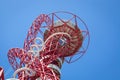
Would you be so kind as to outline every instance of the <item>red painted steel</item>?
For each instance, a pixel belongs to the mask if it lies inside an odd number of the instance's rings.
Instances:
[[[68,62],[69,63],[73,62],[81,58],[86,51],[88,47],[90,38],[88,29],[85,23],[77,16],[71,13],[67,12],[54,12],[56,13],[47,14],[49,15],[42,14],[36,18],[34,22],[32,24],[28,32],[26,39],[25,38],[23,49],[17,48],[13,48],[8,51],[8,58],[9,62],[15,71],[14,75],[12,76],[16,77],[17,74],[20,80],[60,80],[60,74],[61,76],[60,70],[64,61]],[[67,14],[71,15],[71,18],[67,19],[64,18],[64,19],[59,15],[57,14]],[[86,38],[88,38],[86,42],[87,43],[85,47],[84,47],[83,43]],[[84,28],[83,30],[78,28],[82,26],[79,24],[83,24]],[[37,40],[41,41],[42,42],[37,42]],[[79,57],[73,57],[77,55]],[[72,59],[75,58],[74,60]]]
[[[4,71],[0,66],[0,80],[4,80]]]

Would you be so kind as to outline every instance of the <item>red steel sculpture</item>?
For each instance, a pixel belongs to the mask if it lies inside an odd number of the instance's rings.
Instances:
[[[13,74],[13,78],[7,79],[8,80],[60,80],[61,76],[61,74],[60,70],[62,66],[63,62],[71,63],[76,61],[82,57],[88,48],[90,38],[88,29],[86,25],[82,19],[76,15],[72,14],[73,13],[66,12],[60,11],[62,12],[57,12],[46,15],[47,14],[42,14],[36,18],[34,22],[32,24],[28,32],[26,39],[25,39],[23,48],[13,48],[8,51],[8,59],[10,64],[15,71]]]

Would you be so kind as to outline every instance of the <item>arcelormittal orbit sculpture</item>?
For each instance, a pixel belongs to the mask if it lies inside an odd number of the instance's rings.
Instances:
[[[9,50],[8,55],[8,60],[15,72],[13,74],[13,78],[7,79],[8,80],[60,80],[61,76],[61,74],[60,70],[62,66],[63,62],[65,62],[70,63],[78,60],[86,51],[88,47],[90,38],[88,29],[86,25],[83,20],[76,15],[72,14],[73,13],[66,12],[60,11],[62,12],[57,12],[46,15],[47,14],[42,14],[37,17],[32,24],[28,32],[26,39],[25,39],[23,48],[13,48]]]

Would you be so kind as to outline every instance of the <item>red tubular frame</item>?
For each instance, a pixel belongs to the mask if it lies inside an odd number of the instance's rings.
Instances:
[[[45,80],[46,78],[52,80],[60,80],[60,76],[59,71],[48,67],[49,64],[53,64],[57,66],[59,67],[57,68],[61,68],[63,62],[65,61],[69,63],[74,62],[81,58],[88,48],[90,37],[88,29],[84,21],[79,17],[78,16],[68,12],[60,11],[61,12],[57,12],[49,14],[48,15],[42,14],[36,18],[29,30],[26,38],[24,42],[24,44],[23,49],[17,48],[13,48],[9,50],[8,55],[8,59],[10,63],[14,70],[16,70],[20,68],[25,67],[29,68],[36,72],[37,73],[33,76],[29,76],[27,75],[25,76],[26,71],[22,70],[22,71],[18,73],[18,78],[21,80],[35,80],[35,79],[40,77],[42,79],[40,80]],[[44,39],[44,42],[50,36],[58,32],[65,32],[65,34],[58,34],[51,37],[44,45],[45,46],[43,50],[41,51],[39,51],[39,56],[36,57],[30,54],[28,54],[31,46],[34,45],[34,40],[37,36],[37,35],[39,32]],[[57,15],[58,13],[67,14],[71,15],[72,17],[66,21],[61,18],[61,17]],[[63,46],[60,45],[59,40],[62,38],[66,38],[66,39],[68,43],[67,47]],[[54,27],[55,19],[54,20],[55,16],[61,23],[62,21],[63,25],[59,25],[58,27]],[[68,23],[70,23],[74,18],[74,29],[69,26]],[[77,22],[81,22],[84,26],[85,30],[79,29],[79,23]],[[83,42],[87,37],[88,39],[86,46],[82,45]],[[62,59],[62,63],[60,65],[60,61],[57,61],[58,57]],[[76,54],[79,57],[74,60],[72,60]],[[46,26],[42,26],[42,23],[46,22]],[[65,35],[68,34],[72,37],[71,40],[67,35]],[[79,47],[80,49],[82,46],[82,50],[79,51]],[[46,29],[45,32],[41,28]],[[73,52],[69,50],[73,48]],[[72,42],[73,39],[74,44],[71,44]],[[67,28],[70,31],[66,31]],[[75,36],[77,37],[75,38],[73,38]],[[82,34],[85,33],[85,35]],[[69,58],[69,60],[66,59]],[[24,65],[28,64],[27,65],[27,66]],[[76,41],[76,45],[75,43]],[[77,21],[78,20],[80,21]]]

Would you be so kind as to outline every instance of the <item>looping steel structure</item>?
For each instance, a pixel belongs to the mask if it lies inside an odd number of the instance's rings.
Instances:
[[[47,14],[42,14],[36,18],[34,22],[32,24],[28,32],[26,39],[25,38],[23,49],[17,48],[13,48],[8,51],[8,58],[9,62],[15,71],[13,75],[13,78],[7,80],[9,80],[33,80],[60,80],[61,74],[60,70],[64,61],[68,62],[66,63],[71,63],[76,61],[81,58],[88,48],[90,38],[88,29],[86,25],[83,20],[76,15],[72,14],[73,13],[66,12],[60,11],[62,12],[56,12],[46,15]],[[16,79],[16,75],[18,76]]]

